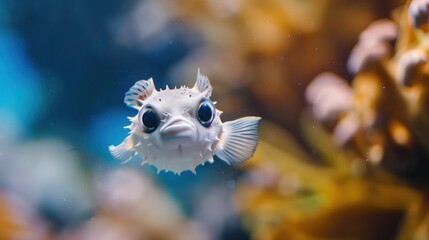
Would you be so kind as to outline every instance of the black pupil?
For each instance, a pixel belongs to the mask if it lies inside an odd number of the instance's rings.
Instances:
[[[212,112],[211,108],[207,103],[203,103],[200,107],[198,111],[198,116],[201,121],[206,122],[210,120],[212,116]]]
[[[143,115],[142,119],[144,124],[147,128],[154,128],[156,127],[158,123],[158,119],[157,116],[154,111],[151,110],[147,110]]]

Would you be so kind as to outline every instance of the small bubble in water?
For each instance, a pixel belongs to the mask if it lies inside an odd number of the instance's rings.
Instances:
[[[229,189],[234,189],[236,185],[236,181],[234,180],[230,180],[226,182],[228,183],[226,184]]]

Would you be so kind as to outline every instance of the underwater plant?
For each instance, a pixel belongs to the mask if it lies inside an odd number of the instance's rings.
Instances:
[[[406,2],[404,7],[394,13],[394,20],[382,19],[370,24],[361,34],[348,59],[347,67],[354,76],[350,84],[338,75],[331,73],[321,73],[308,86],[305,93],[312,113],[303,115],[302,122],[302,131],[308,145],[314,150],[310,154],[302,149],[287,133],[279,134],[280,129],[272,124],[261,129],[261,141],[254,160],[247,165],[249,171],[238,185],[237,202],[242,203],[239,207],[245,217],[245,222],[255,239],[385,239],[429,239],[427,185],[428,181],[429,131],[429,80],[428,47],[429,1],[415,0]],[[272,139],[276,134],[277,140]]]
[[[206,233],[200,224],[193,220],[186,217],[181,210],[171,198],[148,176],[146,176],[137,170],[129,168],[123,168],[105,172],[96,175],[95,191],[96,199],[99,205],[93,218],[79,225],[64,231],[59,238],[67,240],[78,239],[127,239],[131,240],[148,239],[160,239],[164,240],[173,239],[182,239],[203,240],[208,239]]]

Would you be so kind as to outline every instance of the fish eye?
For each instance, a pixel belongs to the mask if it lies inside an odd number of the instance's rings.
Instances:
[[[160,120],[154,109],[150,108],[147,108],[144,112],[141,117],[141,120],[144,132],[149,133],[151,133],[156,130],[160,122]]]
[[[205,127],[209,127],[211,124],[214,118],[215,109],[212,103],[208,101],[205,101],[201,102],[198,108],[197,114],[197,118],[201,124],[202,125]]]

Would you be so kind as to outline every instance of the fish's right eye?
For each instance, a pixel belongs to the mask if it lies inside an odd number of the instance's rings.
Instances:
[[[156,130],[160,122],[160,120],[154,109],[148,108],[143,114],[141,118],[144,132],[149,133],[151,133]]]

